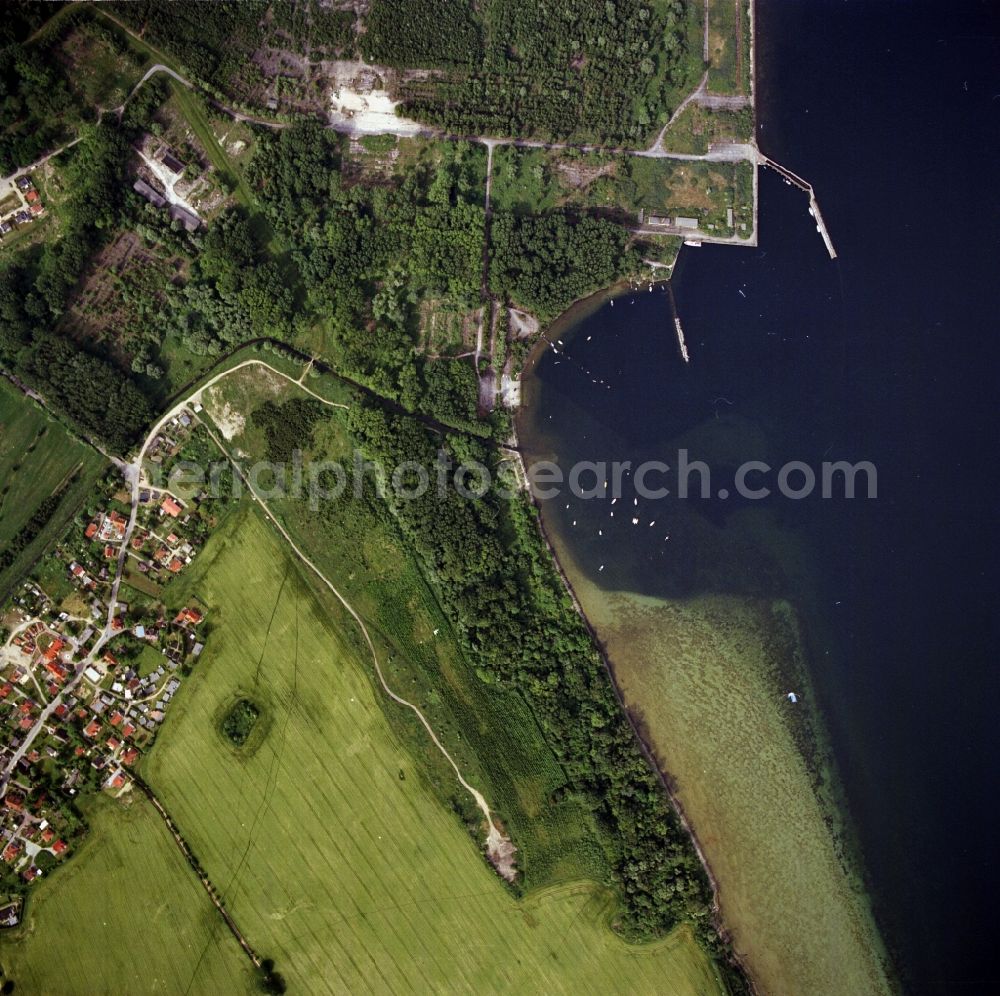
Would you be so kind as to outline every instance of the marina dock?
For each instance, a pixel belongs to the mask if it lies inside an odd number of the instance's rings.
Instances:
[[[817,229],[823,240],[831,259],[838,258],[828,231],[822,217],[813,187],[806,181],[780,164],[760,153],[759,163],[776,171],[788,183],[799,188],[809,196],[809,213],[814,218]]]

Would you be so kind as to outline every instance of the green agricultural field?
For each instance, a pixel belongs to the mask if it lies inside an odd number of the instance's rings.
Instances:
[[[722,992],[712,965],[684,927],[650,947],[628,947],[608,929],[611,894],[583,881],[536,892],[519,902],[490,869],[459,819],[439,803],[410,752],[386,721],[356,627],[332,599],[315,596],[277,535],[255,507],[244,507],[214,536],[191,571],[177,580],[170,596],[182,601],[197,593],[207,606],[212,630],[201,662],[179,692],[152,754],[144,763],[145,774],[185,834],[249,941],[262,955],[274,959],[291,992],[616,992],[692,994]],[[264,736],[238,750],[224,738],[219,721],[239,698],[249,698],[260,710]],[[124,946],[106,951],[104,958],[133,958]],[[212,935],[215,942],[227,936],[221,920]]]
[[[28,399],[4,380],[0,378],[0,550],[4,549],[26,525],[45,500],[56,492],[78,472],[49,520],[8,569],[0,572],[0,593],[6,590],[8,582],[34,560],[80,503],[104,465],[103,457],[70,436],[62,424],[47,415],[35,402]]]
[[[528,890],[587,877],[607,881],[608,871],[599,832],[585,806],[566,787],[566,779],[522,699],[498,686],[485,686],[459,652],[457,640],[412,555],[378,501],[367,496],[357,500],[349,488],[341,500],[321,499],[313,506],[308,496],[269,499],[269,504],[296,541],[351,602],[384,646],[385,671],[396,688],[418,704],[469,778],[482,787],[520,846],[519,864]],[[215,420],[231,451],[243,454],[248,465],[265,455],[264,435],[248,415],[267,400],[280,404],[302,392],[259,367],[235,372],[204,393],[205,411]],[[441,802],[465,813],[471,802],[459,791],[449,767],[410,712],[392,711],[391,722],[421,761]],[[342,412],[331,410],[331,417],[317,426],[312,444],[303,446],[305,465],[330,460],[352,467],[352,444],[342,424]]]
[[[135,794],[125,806],[106,797],[91,799],[85,806],[90,835],[78,852],[49,879],[34,886],[26,908],[27,919],[21,929],[0,936],[0,967],[19,993],[91,996],[96,993],[132,993],[247,994],[259,991],[251,964],[227,930],[216,928],[220,917],[155,811],[146,799]]]

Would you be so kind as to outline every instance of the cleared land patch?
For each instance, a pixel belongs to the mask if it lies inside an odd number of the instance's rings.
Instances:
[[[640,225],[640,211],[645,232],[650,232],[649,217],[691,217],[701,231],[719,236],[752,235],[753,208],[752,167],[749,163],[685,161],[562,150],[522,149],[509,146],[496,149],[494,156],[493,202],[496,209],[511,211],[518,215],[533,215],[564,208],[591,213],[630,226]],[[728,210],[732,210],[733,224],[729,222]]]
[[[434,799],[413,760],[384,719],[351,624],[337,608],[313,596],[274,535],[255,511],[235,516],[203,553],[198,566],[178,581],[178,596],[195,586],[219,623],[207,642],[205,663],[184,686],[145,773],[176,819],[252,944],[275,962],[292,990],[322,992],[511,990],[525,992],[615,991],[691,993],[720,992],[712,965],[684,927],[651,947],[629,947],[607,929],[611,894],[586,882],[538,893],[519,904],[488,867],[459,822]],[[251,758],[236,760],[215,733],[214,712],[236,686],[249,689],[274,713],[268,738]]]

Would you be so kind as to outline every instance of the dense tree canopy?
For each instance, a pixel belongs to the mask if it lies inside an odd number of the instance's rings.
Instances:
[[[553,318],[579,297],[612,283],[621,274],[634,268],[637,262],[626,250],[629,233],[620,225],[591,217],[576,218],[566,213],[558,212],[542,216],[517,217],[507,214],[497,214],[492,229],[493,259],[491,282],[495,293],[509,296],[517,303],[543,318]]]

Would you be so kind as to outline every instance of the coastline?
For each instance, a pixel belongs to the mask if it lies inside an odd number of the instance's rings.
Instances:
[[[739,888],[733,891],[734,869],[726,853],[727,875],[720,875],[718,851],[714,859],[706,842],[717,837],[713,825],[699,825],[698,813],[692,814],[683,789],[692,787],[689,768],[687,781],[680,782],[667,754],[670,743],[659,742],[645,715],[647,698],[637,701],[628,686],[629,673],[616,658],[613,627],[608,630],[608,619],[585,603],[619,596],[637,602],[655,603],[659,600],[633,594],[604,592],[589,580],[545,518],[541,503],[532,496],[540,532],[569,596],[598,649],[618,701],[648,762],[653,766],[706,871],[713,893],[713,922],[732,959],[756,993],[783,991],[763,980],[757,962],[764,949],[755,949],[755,937],[734,931],[730,902],[740,905]],[[828,840],[824,885],[834,884],[844,909],[838,936],[853,933],[859,935],[855,979],[864,978],[872,991],[893,991],[894,970],[872,910],[872,898],[850,820],[822,714],[818,707],[805,657],[807,651],[796,611],[789,605],[790,629],[797,635],[799,651],[793,684],[805,693],[801,713],[782,720],[798,761],[789,763],[789,768],[808,770],[809,792],[799,789],[800,798],[810,797],[823,815],[811,821],[813,831],[821,823]],[[574,327],[600,309],[616,290],[608,288],[576,302],[543,331],[524,364],[524,401],[513,424],[521,459],[525,463],[554,456],[546,440],[530,429],[540,385],[534,368],[546,353],[550,337],[571,335]],[[760,704],[771,698],[784,699],[781,688],[790,676],[779,672],[776,680],[759,680],[750,702]],[[736,864],[752,852],[732,851]],[[694,710],[705,720],[711,713],[697,705]],[[791,729],[799,722],[801,739]],[[586,594],[579,590],[574,578],[583,583]],[[767,947],[767,937],[756,939]],[[836,860],[829,861],[831,848]]]
[[[720,901],[720,885],[697,834],[675,790],[670,774],[656,756],[655,751],[626,701],[606,646],[584,609],[569,574],[545,524],[541,504],[527,486],[525,490],[536,513],[535,520],[540,534],[563,585],[598,652],[619,706],[626,718],[641,752],[654,771],[680,823],[691,842],[709,882],[712,895],[712,915],[713,927],[726,948],[730,959],[746,981],[753,996],[763,996],[746,964],[733,945],[733,939],[723,919]],[[531,371],[548,344],[546,333],[556,333],[575,324],[582,318],[598,310],[615,295],[615,290],[627,287],[627,282],[620,282],[575,302],[546,328],[540,332],[537,340],[525,362],[521,375]],[[526,408],[522,406],[515,413],[511,428],[513,444],[524,480],[528,480],[524,448],[521,444],[518,422]]]

